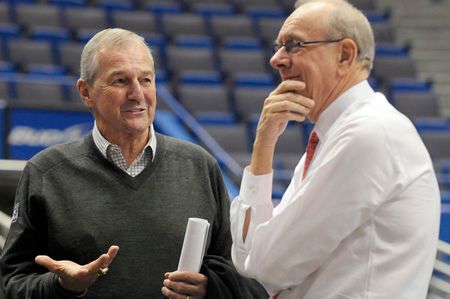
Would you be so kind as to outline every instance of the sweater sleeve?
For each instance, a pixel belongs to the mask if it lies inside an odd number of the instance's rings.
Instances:
[[[219,167],[216,163],[210,172],[211,182],[217,206],[217,213],[211,237],[211,242],[202,264],[201,272],[208,277],[208,283],[207,298],[222,299],[235,299],[268,298],[268,295],[262,286],[254,280],[241,276],[237,271],[231,261],[231,238],[229,216],[229,211],[230,205],[229,198]]]
[[[35,257],[40,254],[49,254],[46,252],[47,234],[47,227],[45,214],[45,210],[40,203],[42,202],[40,193],[42,174],[32,164],[28,163],[24,170],[17,189],[11,226],[6,240],[5,247],[0,260],[0,265],[2,274],[2,278],[5,288],[6,297],[10,299],[21,299],[26,298],[41,299],[57,299],[70,298],[72,297],[59,287],[57,280],[57,276],[34,262]]]

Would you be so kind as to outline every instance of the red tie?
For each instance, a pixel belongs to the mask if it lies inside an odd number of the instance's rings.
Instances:
[[[308,143],[306,151],[306,161],[305,159],[303,174],[302,179],[304,179],[307,173],[307,171],[313,158],[315,150],[319,141],[319,139],[315,131],[312,131],[309,137]]]

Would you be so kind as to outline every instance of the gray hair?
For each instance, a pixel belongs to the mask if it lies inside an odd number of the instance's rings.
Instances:
[[[361,11],[345,0],[298,0],[295,4],[296,9],[307,3],[314,2],[328,3],[332,5],[330,16],[325,22],[324,27],[326,34],[331,38],[350,38],[356,43],[358,50],[358,58],[362,63],[364,68],[370,71],[372,69],[375,52],[375,44],[373,30],[367,18]]]
[[[80,78],[84,80],[89,84],[93,83],[98,71],[97,66],[98,62],[97,55],[102,49],[109,47],[117,48],[128,44],[133,41],[136,42],[141,43],[146,46],[153,63],[152,67],[154,71],[154,63],[152,54],[150,49],[142,36],[140,36],[133,32],[119,28],[108,28],[110,29],[105,29],[95,34],[87,43],[82,51],[80,63]]]

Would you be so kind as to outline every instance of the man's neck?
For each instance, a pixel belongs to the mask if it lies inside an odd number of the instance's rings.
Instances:
[[[146,133],[134,134],[129,134],[117,136],[113,138],[109,138],[102,133],[105,137],[111,144],[115,144],[119,146],[126,162],[127,167],[131,165],[131,164],[138,156],[143,150],[145,146],[148,142],[150,137],[149,136],[149,129],[144,132]]]

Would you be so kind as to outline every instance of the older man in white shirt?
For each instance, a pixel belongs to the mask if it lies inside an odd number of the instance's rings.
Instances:
[[[430,157],[413,124],[392,106],[382,94],[374,92],[367,82],[374,56],[374,37],[369,23],[363,14],[344,0],[318,0],[300,4],[286,20],[279,33],[270,64],[280,73],[282,82],[265,100],[255,139],[251,163],[244,171],[239,197],[232,202],[231,213],[233,243],[232,254],[234,263],[240,272],[261,282],[270,294],[279,299],[373,298],[400,299],[425,299],[435,257],[439,227],[440,199],[438,186]],[[273,154],[278,137],[282,134],[288,121],[303,121],[306,115],[314,124],[313,134],[317,145],[303,156],[296,168],[292,180],[279,205],[273,209],[271,198]]]

